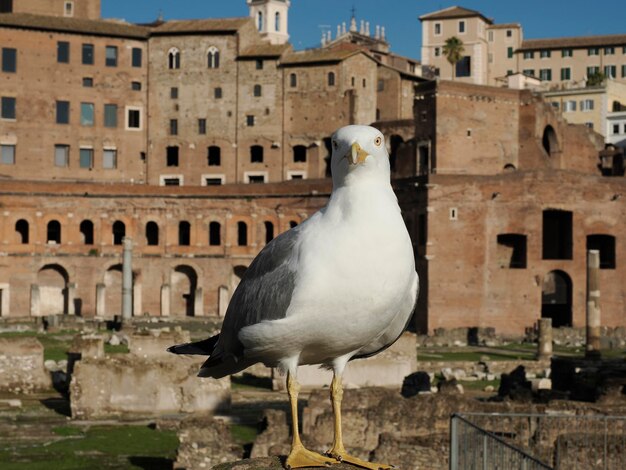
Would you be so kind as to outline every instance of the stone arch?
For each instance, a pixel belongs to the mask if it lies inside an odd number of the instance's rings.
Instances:
[[[275,236],[275,232],[274,223],[270,221],[265,221],[264,223],[265,235],[265,244],[269,243],[272,241]]]
[[[46,242],[49,244],[60,244],[62,237],[62,228],[60,222],[56,220],[50,220],[47,225],[47,235]]]
[[[222,237],[221,232],[222,225],[217,221],[213,221],[209,223],[209,246],[220,246]]]
[[[554,129],[551,125],[547,125],[544,129],[542,140],[542,145],[548,156],[552,157],[559,153],[560,153],[560,149],[556,133]]]
[[[542,289],[542,303],[541,318],[551,318],[553,327],[572,326],[572,281],[570,276],[565,272],[561,270],[556,270],[548,272],[543,280]]]
[[[393,134],[388,139],[388,149],[390,161],[390,167],[392,172],[395,171],[398,154],[400,147],[404,144],[404,140],[401,135]]]
[[[220,53],[218,48],[214,46],[212,46],[208,48],[207,53],[207,62],[208,68],[212,69],[216,69],[219,68],[220,58]]]
[[[30,229],[29,231],[30,226],[28,221],[24,219],[19,219],[15,224],[15,230],[17,238],[18,243],[23,244],[29,244],[29,235]]]
[[[82,236],[83,244],[88,245],[94,245],[94,223],[90,220],[83,220],[80,224],[79,230]]]
[[[114,245],[122,245],[123,239],[126,235],[126,226],[123,221],[118,220],[113,223],[112,229],[112,236]]]
[[[168,54],[168,68],[171,69],[179,69],[180,67],[180,58],[181,54],[179,49],[177,47],[173,47],[169,49]]]
[[[67,270],[62,266],[58,264],[46,264],[37,272],[37,284],[39,291],[39,314],[43,316],[61,314],[67,314],[69,311],[69,276]]]
[[[174,316],[194,316],[199,312],[195,312],[196,292],[198,285],[198,277],[196,269],[188,265],[177,265],[171,273],[171,311]]]
[[[157,223],[153,221],[149,221],[146,225],[145,231],[146,243],[149,246],[159,246],[159,227]]]

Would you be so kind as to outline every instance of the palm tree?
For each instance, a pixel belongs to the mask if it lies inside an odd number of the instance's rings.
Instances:
[[[443,53],[452,67],[452,81],[455,77],[456,64],[463,58],[464,48],[463,42],[455,36],[446,39],[443,49]]]

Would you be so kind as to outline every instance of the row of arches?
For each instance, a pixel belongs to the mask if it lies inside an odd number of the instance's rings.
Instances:
[[[211,46],[207,49],[206,56],[207,67],[210,69],[215,69],[219,68],[220,64],[220,53],[219,49],[215,46]],[[171,70],[176,70],[181,68],[181,51],[178,47],[173,47],[169,49],[167,56],[168,56],[168,68]]]
[[[156,221],[149,221],[145,224],[144,235],[144,243],[148,246],[158,246],[162,243],[161,228]],[[46,230],[46,244],[59,245],[63,243],[63,229],[60,222],[56,220],[52,220],[47,223]],[[208,246],[219,246],[223,244],[223,228],[221,223],[217,221],[211,221],[208,225]],[[95,245],[95,232],[94,223],[87,219],[80,222],[79,229],[82,239],[82,245]],[[186,220],[178,221],[178,238],[177,242],[179,246],[191,246],[192,223]],[[32,243],[30,235],[30,223],[24,219],[19,219],[15,224],[15,230],[19,244],[26,245]],[[122,245],[124,239],[127,235],[126,224],[118,219],[112,224],[111,235],[111,241],[113,245]],[[244,221],[238,221],[236,227],[237,233],[236,240],[237,246],[249,246],[249,230],[248,223]],[[275,236],[275,224],[271,221],[263,221],[263,241],[268,244]],[[296,220],[289,220],[289,229],[299,225]]]

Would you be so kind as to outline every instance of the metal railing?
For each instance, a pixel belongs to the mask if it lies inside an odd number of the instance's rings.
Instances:
[[[451,470],[464,469],[496,470],[507,469],[603,470],[623,470],[626,466],[626,416],[575,415],[567,414],[511,414],[489,413],[462,413],[451,417],[451,447],[450,454]]]

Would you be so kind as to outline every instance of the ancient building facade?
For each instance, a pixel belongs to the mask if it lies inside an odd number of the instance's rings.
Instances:
[[[493,327],[500,333],[521,334],[541,317],[551,317],[555,326],[584,326],[586,306],[586,254],[588,249],[599,249],[601,259],[600,281],[603,326],[623,325],[626,318],[624,291],[626,275],[625,206],[626,180],[622,177],[606,177],[601,175],[599,153],[603,146],[603,138],[583,125],[568,125],[552,107],[530,92],[441,81],[418,86],[415,109],[416,167],[421,177],[398,184],[398,194],[406,210],[405,217],[413,233],[421,290],[416,319],[417,330],[432,332],[435,328],[472,327]]]

